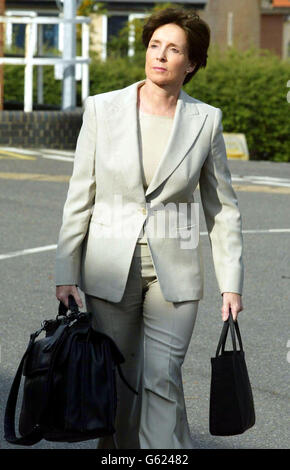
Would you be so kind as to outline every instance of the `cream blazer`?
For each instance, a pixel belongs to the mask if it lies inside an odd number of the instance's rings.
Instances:
[[[120,301],[124,292],[131,262],[140,230],[144,229],[159,283],[165,300],[175,302],[203,299],[204,290],[204,265],[198,227],[198,211],[191,211],[194,201],[194,191],[199,183],[201,200],[210,242],[215,272],[220,292],[233,292],[242,294],[244,271],[242,255],[243,249],[241,218],[236,194],[232,186],[223,136],[222,110],[190,96],[181,89],[178,99],[170,138],[151,182],[145,192],[142,184],[137,123],[137,87],[145,80],[141,80],[121,89],[90,96],[85,101],[83,120],[76,146],[73,170],[64,207],[56,254],[55,273],[56,285],[78,285],[83,292],[114,302]],[[153,230],[162,218],[168,224],[165,236]],[[185,234],[195,236],[195,243],[190,246],[185,244]]]

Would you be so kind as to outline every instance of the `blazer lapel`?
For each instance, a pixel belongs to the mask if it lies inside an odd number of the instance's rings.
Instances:
[[[137,86],[142,80],[127,87],[111,101],[105,104],[105,113],[106,117],[104,120],[107,130],[108,137],[111,142],[111,147],[113,154],[114,160],[113,164],[118,166],[120,177],[123,177],[128,193],[134,194],[134,199],[141,204],[144,204],[145,198],[145,194],[142,179],[140,153],[138,134],[137,95]]]
[[[177,103],[170,138],[160,160],[151,182],[145,193],[143,187],[141,169],[141,160],[140,149],[138,140],[137,111],[137,87],[146,80],[141,80],[129,86],[125,93],[121,93],[115,101],[110,103],[106,121],[108,134],[112,141],[115,140],[117,148],[121,143],[121,148],[123,160],[120,164],[120,171],[123,171],[126,176],[130,190],[136,192],[136,196],[140,202],[144,202],[145,196],[147,196],[157,189],[170,175],[180,163],[195,142],[202,128],[208,113],[199,113],[198,108],[188,95],[181,88]]]
[[[160,160],[155,173],[146,191],[145,195],[147,196],[159,187],[170,175],[181,162],[195,142],[202,128],[208,113],[200,114],[197,107],[193,102],[187,101],[187,94],[181,89],[178,99],[175,112],[171,133],[168,143]]]

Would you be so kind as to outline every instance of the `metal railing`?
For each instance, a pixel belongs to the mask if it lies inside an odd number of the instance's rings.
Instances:
[[[76,16],[75,18],[66,19],[61,17],[50,17],[38,16],[34,17],[24,16],[19,17],[15,16],[0,16],[0,23],[19,23],[26,24],[25,31],[25,50],[24,57],[0,57],[0,64],[25,65],[24,84],[24,112],[31,112],[33,109],[33,66],[41,67],[45,65],[71,65],[82,64],[81,90],[82,102],[86,99],[89,94],[89,64],[91,60],[89,57],[89,24],[92,20],[87,17]],[[61,57],[34,57],[37,50],[37,34],[38,30],[37,25],[46,24],[66,24],[64,23],[75,24],[82,24],[82,55],[71,59],[65,59]]]

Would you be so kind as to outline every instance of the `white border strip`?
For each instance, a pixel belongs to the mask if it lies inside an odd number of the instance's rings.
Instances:
[[[34,248],[22,250],[20,250],[13,252],[9,252],[6,254],[0,255],[0,260],[2,260],[20,256],[36,253],[49,251],[54,250],[58,247],[55,243],[54,245],[50,245]],[[242,234],[247,233],[290,233],[290,228],[282,228],[278,229],[272,229],[250,230],[242,230]],[[200,235],[203,236],[208,235],[208,232],[200,232]]]

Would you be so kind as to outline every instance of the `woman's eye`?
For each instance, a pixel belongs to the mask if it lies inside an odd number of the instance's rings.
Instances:
[[[176,48],[172,48],[173,51],[175,52],[179,52]]]

